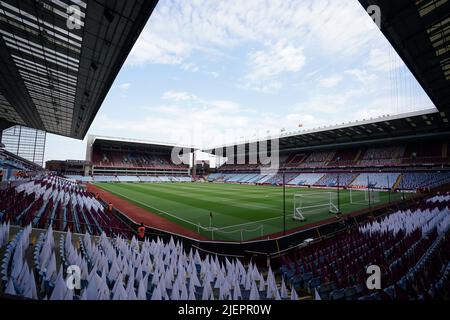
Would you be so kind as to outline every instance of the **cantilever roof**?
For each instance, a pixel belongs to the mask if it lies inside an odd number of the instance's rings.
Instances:
[[[436,112],[436,109],[427,110],[392,116],[385,116],[374,119],[365,120],[334,126],[283,134],[268,139],[278,139],[279,147],[279,151],[289,151],[328,148],[336,146],[340,147],[385,142],[406,141],[412,139],[425,139],[429,137],[450,137],[450,133],[449,112]],[[267,137],[262,139],[242,142],[205,150],[204,152],[213,153],[217,150],[221,149],[222,154],[226,156],[227,147],[233,147],[237,150],[244,150],[247,154],[250,149],[249,144],[261,141],[267,141]],[[268,142],[268,149],[272,145]]]
[[[157,0],[129,0],[125,1],[91,0],[0,0],[0,130],[14,124],[19,124],[57,134],[82,139],[85,135],[120,69],[157,3]]]
[[[199,149],[193,146],[183,145],[172,143],[157,142],[153,141],[136,139],[122,138],[102,136],[88,135],[88,145],[92,146],[96,143],[106,143],[110,142],[117,143],[133,145],[152,146],[162,147],[167,148],[172,148],[177,147],[177,148],[193,150]]]
[[[416,78],[435,105],[441,111],[450,111],[450,1],[446,0],[358,0],[366,10],[370,5],[379,5],[381,12],[381,30],[386,37]]]

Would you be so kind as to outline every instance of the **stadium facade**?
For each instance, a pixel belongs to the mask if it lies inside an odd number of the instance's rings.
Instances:
[[[196,149],[191,146],[179,145],[132,139],[115,138],[90,135],[88,136],[86,152],[86,161],[91,164],[89,171],[89,175],[94,176],[130,176],[187,175],[191,175],[191,163],[193,163],[193,156]],[[176,148],[185,152],[181,152],[174,157],[179,159],[179,164],[174,164],[172,152]]]
[[[6,150],[32,162],[33,162],[42,167],[43,165],[46,141],[46,132],[39,130],[18,125],[17,125],[10,128],[3,130],[0,140]]]

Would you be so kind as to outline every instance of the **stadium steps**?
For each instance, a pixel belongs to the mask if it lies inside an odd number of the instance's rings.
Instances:
[[[391,189],[391,192],[394,192],[400,185],[403,178],[403,174],[400,174],[397,179],[395,183],[393,185]]]
[[[358,176],[358,174],[355,174],[351,180],[347,183],[347,187],[350,187],[354,181],[355,181]]]
[[[363,149],[359,149],[357,154],[354,159],[354,162],[357,163],[359,161],[360,157],[361,156],[363,151],[361,150]]]

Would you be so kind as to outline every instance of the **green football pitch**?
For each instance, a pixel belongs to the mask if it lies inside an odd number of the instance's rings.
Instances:
[[[202,183],[98,183],[96,185],[109,192],[154,213],[159,214],[176,223],[211,239],[240,241],[252,239],[282,231],[283,227],[283,188],[274,186],[261,186],[226,184]],[[327,205],[331,196],[333,204],[337,205],[337,190],[294,188],[286,188],[286,230],[291,229],[334,217]],[[340,209],[342,213],[346,214],[369,207],[369,202],[363,191],[353,191],[351,202],[350,191],[340,190]],[[303,210],[306,221],[299,221],[292,218],[294,210],[294,194],[300,194],[306,206],[313,206],[320,206]],[[399,199],[402,194],[396,193],[379,192],[371,205],[377,205]]]

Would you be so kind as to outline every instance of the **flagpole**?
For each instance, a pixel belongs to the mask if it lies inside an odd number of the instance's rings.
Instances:
[[[283,235],[287,234],[286,233],[286,213],[285,196],[285,174],[283,171]]]
[[[210,211],[209,220],[210,223],[209,224],[210,227],[212,240],[214,240],[214,235],[212,227],[212,211]]]

